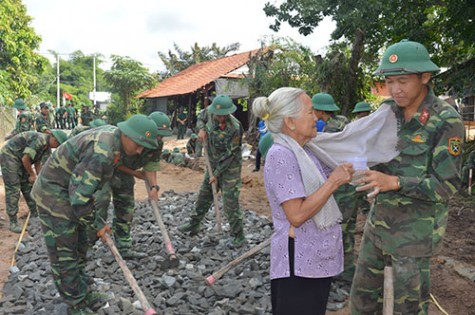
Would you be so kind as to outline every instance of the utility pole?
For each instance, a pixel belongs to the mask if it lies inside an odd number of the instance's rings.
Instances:
[[[96,105],[96,62],[95,53],[93,56],[93,103],[95,107]]]
[[[57,107],[59,110],[60,106],[60,73],[59,56],[59,52],[57,55]]]

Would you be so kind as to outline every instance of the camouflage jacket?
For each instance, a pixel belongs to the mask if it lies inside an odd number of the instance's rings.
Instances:
[[[102,126],[82,133],[68,140],[55,150],[44,166],[33,187],[32,196],[39,206],[53,216],[75,221],[92,212],[94,208],[94,193],[112,178],[114,169],[123,153],[120,138],[120,130],[114,126]]]
[[[195,153],[196,151],[196,142],[199,140],[195,139],[191,139],[191,138],[187,141],[186,146],[186,148],[188,153]]]
[[[82,125],[86,125],[88,126],[91,121],[94,120],[94,116],[92,112],[88,110],[89,111],[83,112],[85,113],[81,112],[81,117]]]
[[[35,122],[36,126],[36,130],[39,132],[43,132],[46,130],[52,129],[49,121],[49,116],[46,117],[40,112],[36,114],[36,118]]]
[[[71,133],[70,133],[68,138],[71,138],[87,130],[91,129],[91,127],[90,126],[80,125],[72,129]]]
[[[229,115],[225,128],[222,130],[217,120],[213,119],[206,109],[200,112],[200,116],[198,120],[198,129],[205,129],[208,135],[207,139],[208,149],[208,155],[213,171],[213,176],[220,176],[223,172],[232,171],[240,172],[242,160],[242,151],[241,147],[243,131],[242,125],[233,115]]]
[[[49,134],[39,133],[35,131],[26,131],[28,132],[23,132],[11,138],[3,147],[0,151],[0,154],[6,155],[10,158],[18,161],[18,163],[22,164],[22,159],[24,155],[28,155],[30,157],[32,164],[40,161],[42,156],[49,148],[48,144]]]
[[[400,154],[390,162],[377,166],[377,170],[386,174],[399,176],[401,190],[397,191],[389,191],[378,195],[375,205],[370,212],[366,226],[365,235],[384,251],[397,256],[422,257],[428,257],[432,255],[439,249],[446,228],[448,212],[448,199],[460,188],[461,145],[464,129],[463,123],[459,115],[453,107],[436,97],[430,90],[417,112],[408,122],[404,120],[403,112],[392,99],[387,101],[392,107],[396,114],[398,121],[399,150]]]
[[[121,164],[131,169],[136,170],[141,168],[145,171],[160,171],[160,165],[159,163],[163,147],[163,141],[159,139],[158,144],[158,148],[156,150],[144,148],[141,154],[132,156],[123,155],[121,159],[120,164]]]
[[[33,129],[34,121],[32,114],[29,110],[23,110],[18,116],[17,118],[16,125],[15,129],[17,133],[19,133],[32,130]]]
[[[333,116],[328,118],[326,122],[325,123],[324,132],[334,133],[335,132],[339,132],[343,130],[346,125],[349,121],[348,120],[345,116],[341,115],[335,115]]]

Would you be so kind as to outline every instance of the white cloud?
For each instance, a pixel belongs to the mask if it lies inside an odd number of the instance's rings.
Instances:
[[[269,29],[272,19],[266,17],[262,9],[268,0],[202,0],[198,1],[168,0],[141,0],[137,1],[121,0],[89,0],[75,1],[53,0],[22,0],[27,8],[27,14],[33,18],[32,25],[37,33],[42,36],[41,53],[53,50],[65,55],[80,49],[85,54],[102,53],[106,58],[113,54],[130,57],[141,62],[152,71],[163,69],[163,65],[157,55],[157,51],[166,52],[173,49],[173,42],[187,51],[196,41],[201,47],[216,43],[220,46],[225,46],[238,41],[241,45],[240,51],[252,50],[259,47],[259,40],[266,36],[288,36],[317,52],[329,42],[330,34],[334,27],[331,21],[325,19],[315,33],[306,37],[300,35],[297,30],[284,25],[278,34]]]

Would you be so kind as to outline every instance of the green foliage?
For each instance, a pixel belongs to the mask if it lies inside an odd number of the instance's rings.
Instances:
[[[354,62],[363,63],[363,68],[374,69],[379,58],[379,52],[389,45],[406,38],[419,42],[425,45],[433,56],[433,60],[440,66],[447,67],[466,62],[475,58],[475,34],[474,30],[475,2],[471,0],[450,0],[439,2],[428,0],[411,1],[401,0],[388,1],[365,0],[289,0],[277,5],[267,2],[264,8],[266,15],[275,19],[270,27],[274,30],[279,30],[282,23],[288,23],[291,27],[298,28],[301,34],[310,35],[325,17],[331,17],[336,23],[336,28],[332,34],[333,42],[348,43],[355,38],[356,34],[361,31],[364,37],[364,51],[353,50],[352,57]],[[340,81],[343,89],[346,82]],[[355,58],[355,54],[360,54],[359,58]],[[472,75],[471,80],[473,86],[474,79]],[[353,87],[354,93],[358,87]],[[331,81],[339,82],[335,78]],[[338,76],[337,71],[333,73]],[[470,75],[468,71],[464,74]]]
[[[20,0],[1,0],[0,6],[0,86],[6,103],[12,103],[15,98],[20,97],[27,98],[30,94],[29,85],[37,83],[37,75],[43,72],[44,68],[47,63],[47,59],[41,56],[34,51],[39,48],[41,39],[29,25],[31,18],[27,15],[26,8]]]
[[[213,60],[221,58],[227,55],[228,53],[236,51],[240,48],[240,43],[233,43],[227,46],[220,47],[215,43],[209,46],[200,47],[197,42],[191,47],[191,51],[185,51],[174,42],[174,49],[176,52],[169,50],[167,54],[162,52],[158,52],[159,57],[166,67],[166,71],[160,74],[162,78],[170,77],[183,70],[195,64],[201,63],[201,62]]]
[[[140,107],[140,106],[143,101],[136,98],[135,97],[139,92],[153,87],[156,83],[155,77],[151,75],[145,67],[139,62],[127,57],[113,55],[112,57],[113,63],[112,68],[104,73],[104,77],[110,88],[111,92],[116,93],[118,97],[113,99],[116,107],[124,120],[127,114],[133,109],[135,110]]]

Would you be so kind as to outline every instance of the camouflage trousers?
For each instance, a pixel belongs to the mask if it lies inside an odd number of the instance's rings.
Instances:
[[[59,293],[66,303],[70,305],[76,305],[83,301],[87,292],[87,282],[85,269],[86,265],[86,254],[88,249],[87,234],[87,225],[82,221],[74,221],[61,218],[50,215],[46,209],[39,207],[39,216],[42,227],[54,282]]]
[[[135,209],[134,189],[135,181],[134,177],[118,171],[116,171],[113,176],[111,182],[104,185],[103,188],[95,193],[96,220],[101,220],[95,226],[103,226],[107,219],[107,212],[112,198],[114,208],[112,228],[116,245],[120,250],[132,247],[131,227]]]
[[[343,218],[341,226],[342,228],[344,252],[344,270],[342,274],[337,277],[341,279],[350,282],[352,281],[355,271],[355,262],[356,258],[354,253],[355,247],[355,238],[356,226],[358,211],[360,209],[364,212],[369,211],[368,207],[369,203],[366,199],[366,192],[356,192],[354,186],[348,185],[342,185],[334,194],[335,199],[342,213]]]
[[[243,213],[239,206],[239,199],[241,187],[242,186],[240,172],[240,167],[238,172],[224,172],[218,179],[218,190],[221,189],[223,202],[223,211],[230,225],[230,234],[234,237],[243,235]],[[191,215],[192,222],[201,222],[208,211],[213,201],[213,196],[212,187],[209,183],[209,174],[207,170],[205,173],[204,179],[200,188],[195,208],[195,212]]]
[[[363,237],[362,243],[350,296],[350,309],[352,315],[382,314],[383,304],[384,268],[386,265],[392,266],[394,285],[394,315],[421,314],[428,314],[428,308],[430,300],[430,257],[396,257],[385,252],[375,246],[367,237]]]
[[[201,142],[200,141],[196,141],[195,149],[195,153],[196,157],[201,157],[202,155],[203,146]]]
[[[11,217],[16,217],[19,209],[18,205],[20,197],[20,190],[23,195],[31,213],[36,213],[37,209],[36,203],[30,196],[33,184],[28,181],[29,176],[22,164],[15,159],[3,153],[0,156],[0,163],[2,171],[5,191],[6,213]]]

